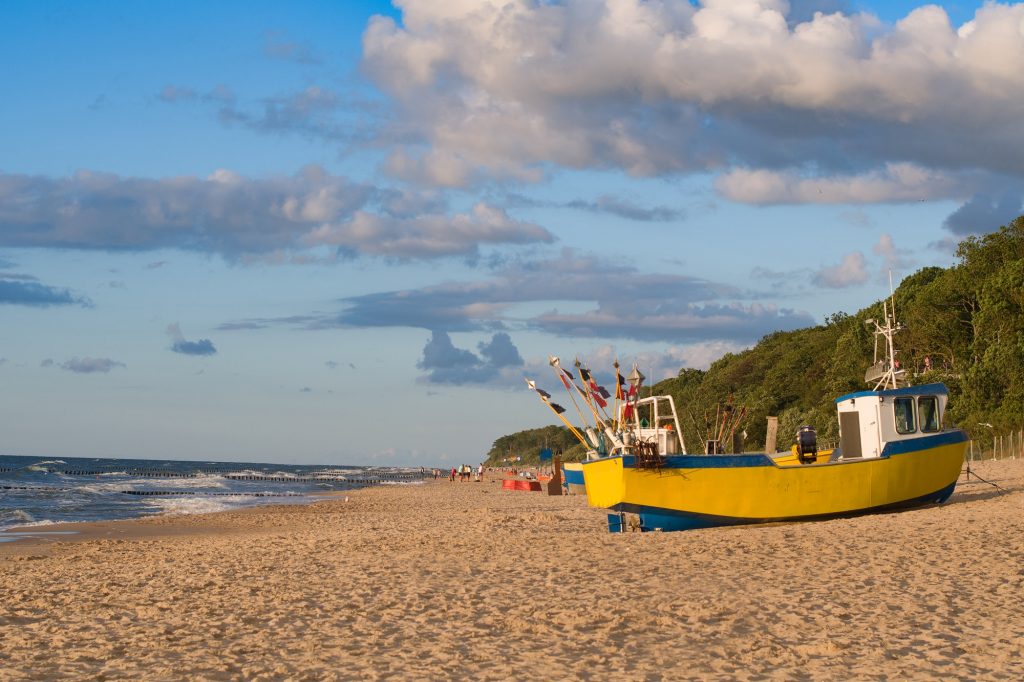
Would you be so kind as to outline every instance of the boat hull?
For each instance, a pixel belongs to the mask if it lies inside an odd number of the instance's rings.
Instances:
[[[583,471],[583,466],[581,462],[566,462],[562,464],[562,471],[569,494],[586,495],[585,481]]]
[[[615,456],[582,464],[589,505],[639,515],[641,530],[682,530],[720,526],[822,518],[891,510],[945,501],[952,494],[964,459],[968,439],[962,431],[951,431],[911,440],[888,443],[881,457],[782,467],[765,454],[723,455],[687,455],[666,457],[661,469],[638,469],[632,456]]]

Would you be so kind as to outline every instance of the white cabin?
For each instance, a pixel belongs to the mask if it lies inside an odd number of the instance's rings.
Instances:
[[[942,432],[944,428],[943,417],[948,399],[948,391],[942,383],[874,391],[865,391],[849,394],[836,399],[840,430],[840,460],[880,457],[889,442],[912,440]]]

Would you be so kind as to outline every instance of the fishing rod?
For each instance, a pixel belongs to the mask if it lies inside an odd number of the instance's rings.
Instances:
[[[565,388],[571,400],[581,419],[581,422],[589,427],[589,423],[583,414],[572,392],[572,387],[579,391],[572,379],[571,375],[560,366],[560,362],[558,356],[549,356],[549,364]],[[596,421],[596,413],[594,416]]]
[[[617,357],[614,362],[616,387],[615,390],[615,397],[613,405],[613,429],[622,430],[623,426],[621,417],[622,413],[621,407],[625,397],[622,387],[624,382],[620,372],[620,366]]]
[[[746,407],[745,405],[740,408],[738,415],[734,420],[729,433],[729,442],[732,443],[735,433],[738,427],[739,427],[746,415]]]
[[[585,388],[584,397],[602,428],[608,428],[606,422],[610,423],[613,421],[606,411],[605,395],[600,393],[600,388],[593,379],[593,375],[588,368],[583,367],[577,358],[575,364],[581,382]],[[598,408],[604,417],[603,421],[598,413]],[[576,390],[580,390],[578,385]]]
[[[589,448],[590,446],[582,435],[562,414],[566,410],[559,405],[550,401],[550,394],[537,387],[534,381],[525,378],[525,380],[529,388],[538,394],[539,399],[558,417],[573,434],[585,447]]]

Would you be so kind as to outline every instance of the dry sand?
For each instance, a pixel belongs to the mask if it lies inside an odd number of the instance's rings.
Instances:
[[[70,542],[67,536],[0,544],[0,679],[626,679],[1024,679],[1024,461],[986,462],[975,469],[1006,491],[964,480],[946,505],[898,513],[818,522],[666,533],[609,535],[601,511],[586,508],[584,498],[501,491],[498,482],[378,487],[307,507],[270,507],[242,512],[92,525]]]

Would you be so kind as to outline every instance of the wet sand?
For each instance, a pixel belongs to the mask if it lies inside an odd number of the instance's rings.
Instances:
[[[218,514],[75,526],[76,536],[53,535],[0,544],[0,679],[486,679],[1008,679],[1024,679],[1024,461],[976,463],[974,469],[1006,490],[964,480],[945,505],[903,512],[809,523],[741,527],[676,533],[608,534],[602,511],[588,509],[583,498],[501,491],[499,481],[375,487],[306,507],[284,506]]]

